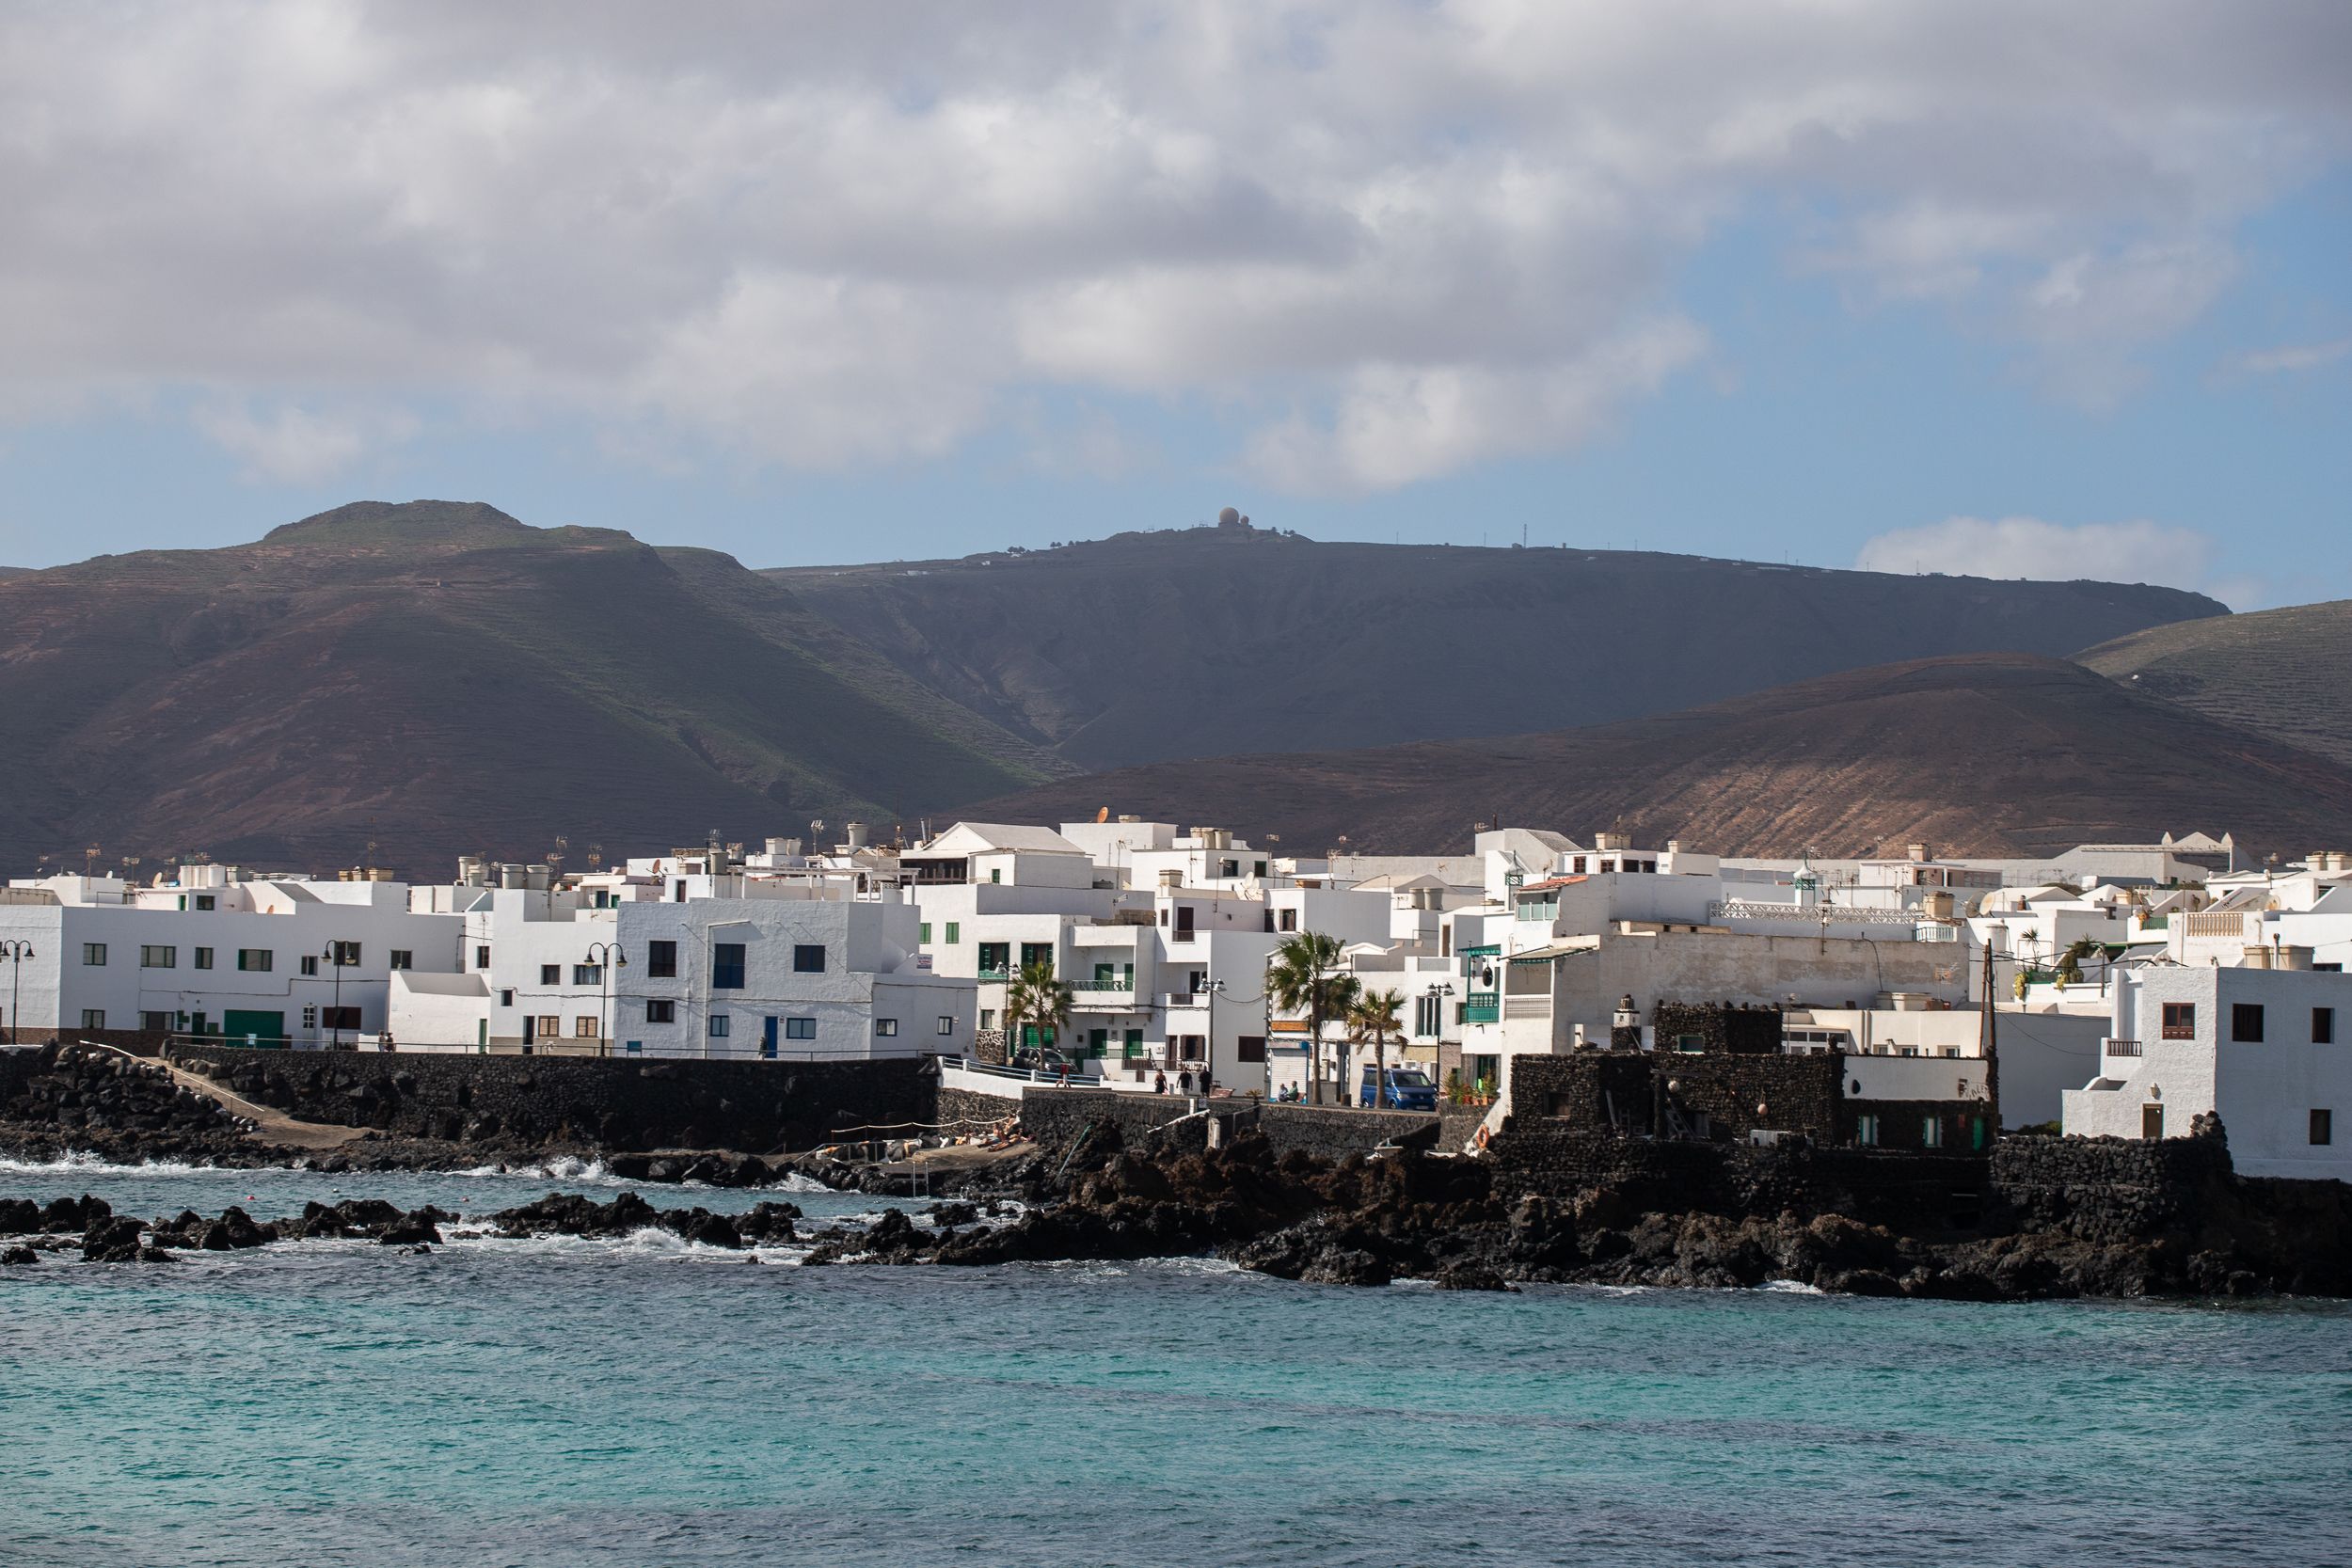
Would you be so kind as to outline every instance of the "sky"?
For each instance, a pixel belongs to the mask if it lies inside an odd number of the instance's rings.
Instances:
[[[1225,504],[1317,538],[1613,546],[1877,569],[2169,582],[2249,609],[2352,594],[2352,14],[2344,1],[1721,0],[960,5],[91,4],[0,8],[0,565],[40,566],[130,549],[228,545],[352,499],[485,500],[533,524],[591,523],[770,565],[934,557],[1206,521]]]

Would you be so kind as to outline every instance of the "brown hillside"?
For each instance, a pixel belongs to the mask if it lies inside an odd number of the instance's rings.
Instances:
[[[1673,711],[1839,671],[1927,657],[2003,650],[2057,656],[2159,623],[2227,614],[2212,598],[2157,586],[1874,574],[1641,552],[1319,543],[1259,529],[1211,528],[1135,533],[1023,554],[771,573],[810,608],[870,644],[923,685],[1088,769],[1234,752],[1345,748],[1554,730]]]
[[[1549,827],[1579,835],[1612,827],[1724,853],[1852,855],[1924,839],[1954,853],[2037,855],[2093,841],[2149,841],[2166,830],[2229,830],[2254,847],[2293,850],[2352,842],[2352,774],[2328,761],[2131,692],[2072,663],[2021,654],[1921,660],[1836,674],[1687,712],[1585,729],[1494,740],[1168,763],[1065,781],[965,808],[977,819],[1056,821],[1091,816],[1097,809],[1279,835],[1289,849],[1320,854],[1345,834],[1357,851],[1410,853],[1459,848],[1479,820]]]
[[[986,794],[1050,775],[1057,763],[927,692],[795,603],[789,591],[712,552],[655,550],[616,531],[531,528],[485,505],[360,503],[279,529],[247,546],[109,557],[0,581],[0,705],[16,765],[0,827],[0,862],[16,871],[98,842],[107,862],[203,849],[223,860],[327,866],[357,863],[373,838],[381,864],[440,876],[461,851],[538,857],[566,833],[578,866],[589,843],[639,851],[715,828],[736,839],[920,805],[915,787]]]
[[[2147,695],[2158,697],[2352,767],[2352,708],[2344,702],[2344,680],[2352,671],[2352,601],[2340,600],[2149,628],[2075,655],[2076,660]]]

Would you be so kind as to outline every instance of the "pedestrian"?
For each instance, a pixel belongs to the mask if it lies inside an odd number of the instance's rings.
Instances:
[[[1163,1069],[1155,1074],[1153,1093],[1163,1095],[1168,1092],[1168,1078]]]

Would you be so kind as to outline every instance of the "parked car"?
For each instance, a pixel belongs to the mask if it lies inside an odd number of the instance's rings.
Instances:
[[[1437,1109],[1437,1086],[1427,1075],[1418,1069],[1395,1067],[1387,1069],[1385,1101],[1379,1097],[1375,1068],[1367,1065],[1362,1071],[1359,1088],[1359,1105],[1369,1109],[1379,1103],[1391,1109],[1432,1111]]]

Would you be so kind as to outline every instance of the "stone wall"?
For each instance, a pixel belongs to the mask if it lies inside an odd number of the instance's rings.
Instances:
[[[1652,1009],[1657,1049],[1661,1053],[1681,1051],[1680,1041],[1691,1036],[1701,1039],[1704,1052],[1776,1056],[1783,1047],[1783,1017],[1779,1009],[1726,1006],[1719,1004],[1692,1004],[1661,1001]]]
[[[2032,1136],[2005,1139],[1994,1146],[1990,1163],[2002,1222],[2011,1227],[2067,1233],[2096,1243],[2181,1232],[2212,1209],[2217,1196],[2233,1188],[2233,1166],[2224,1136],[2212,1134],[2151,1141],[2102,1138]]]
[[[1252,1130],[1264,1135],[1278,1157],[1295,1150],[1331,1160],[1372,1149],[1382,1142],[1431,1127],[1438,1118],[1429,1113],[1384,1112],[1267,1102],[1242,1097],[1220,1097],[1202,1101],[1179,1095],[1151,1095],[1104,1090],[1031,1087],[1022,1101],[1022,1131],[1042,1147],[1063,1147],[1079,1136],[1092,1124],[1106,1123],[1118,1127],[1125,1143],[1138,1146],[1205,1102],[1211,1115],[1186,1126],[1178,1147],[1192,1151],[1205,1146],[1209,1119],[1220,1121],[1220,1136],[1236,1136]]]
[[[1645,1133],[1679,1126],[1694,1134],[1702,1116],[1712,1138],[1743,1140],[1753,1129],[1798,1132],[1826,1144],[1851,1141],[1851,1128],[1843,1098],[1840,1061],[1835,1056],[1753,1055],[1724,1053],[1676,1053],[1581,1052],[1557,1055],[1518,1055],[1512,1064],[1512,1102],[1515,1117],[1551,1119],[1573,1127]]]
[[[173,1063],[299,1119],[366,1126],[406,1136],[530,1145],[573,1144],[619,1152],[665,1148],[727,1148],[755,1154],[803,1149],[829,1141],[838,1130],[936,1121],[938,1086],[929,1063],[920,1058],[828,1063],[661,1061],[411,1053],[294,1053],[179,1043],[165,1053]]]
[[[996,1095],[958,1088],[940,1087],[935,1092],[935,1118],[948,1133],[971,1132],[1020,1114],[1023,1101],[1016,1095]]]

